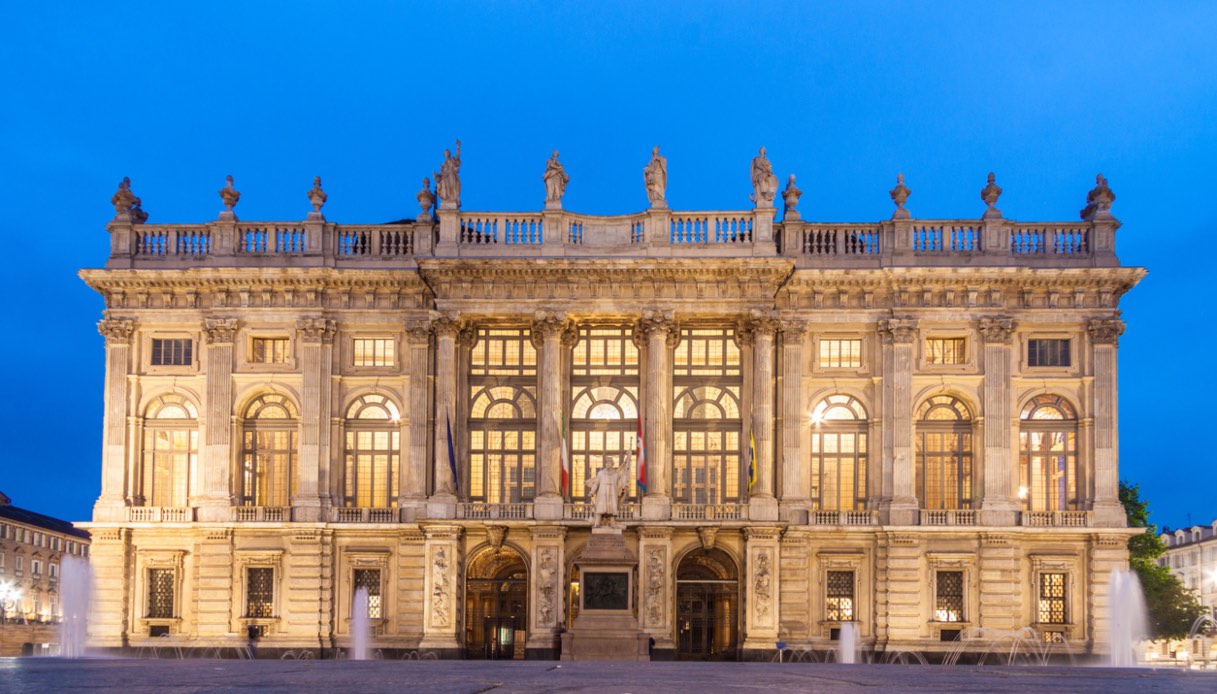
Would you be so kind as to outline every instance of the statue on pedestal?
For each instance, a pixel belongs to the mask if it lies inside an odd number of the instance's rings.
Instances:
[[[560,208],[566,185],[569,181],[569,177],[565,172],[563,165],[558,160],[559,153],[556,149],[547,161],[547,165],[543,175],[543,179],[546,190],[546,205]]]
[[[315,176],[313,188],[306,193],[313,208],[312,212],[308,214],[308,219],[323,219],[321,210],[328,198],[328,194],[324,192],[320,176]]]
[[[459,177],[459,170],[461,163],[461,143],[459,138],[456,142],[456,153],[454,158],[450,150],[444,149],[445,158],[436,177],[436,191],[441,201],[442,209],[459,209],[460,203],[461,184]]]
[[[422,189],[417,193],[416,197],[421,209],[416,221],[425,222],[431,221],[431,210],[435,203],[436,196],[430,190],[431,181],[427,176],[422,181]]]
[[[751,177],[754,192],[750,199],[759,207],[772,207],[778,184],[777,178],[767,157],[765,149],[762,145],[757,156],[752,160]]]
[[[787,219],[799,219],[799,214],[796,208],[802,193],[795,183],[796,178],[795,174],[790,174],[787,186],[783,192],[784,208],[784,212]]]
[[[221,213],[220,218],[223,220],[236,220],[234,208],[239,201],[241,193],[234,188],[234,179],[232,175],[226,176],[226,186],[218,192],[225,206],[225,210]]]
[[[644,169],[644,182],[648,198],[654,207],[666,207],[666,201],[665,197],[667,177],[666,158],[659,154],[659,146],[654,146],[652,153],[652,159]]]
[[[587,484],[593,505],[593,527],[615,527],[615,519],[625,498],[629,480],[629,458],[628,456],[621,467],[616,467],[614,457],[606,457],[603,466]]]

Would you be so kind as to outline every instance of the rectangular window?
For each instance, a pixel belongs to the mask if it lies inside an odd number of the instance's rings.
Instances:
[[[358,338],[353,340],[354,346],[354,366],[361,367],[392,367],[395,362],[395,340],[387,338]]]
[[[19,573],[23,571],[24,565],[24,558],[21,556],[16,556],[15,559],[15,570]]]
[[[854,571],[828,571],[827,576],[826,605],[826,620],[843,622],[855,620],[854,599]]]
[[[1066,597],[1066,580],[1068,576],[1064,573],[1040,573],[1039,581],[1038,622],[1044,624],[1067,624]]]
[[[354,569],[354,588],[356,592],[362,588],[367,590],[368,597],[367,606],[367,615],[369,619],[381,619],[383,615],[381,589],[380,569]]]
[[[935,620],[942,622],[960,622],[964,620],[964,584],[962,571],[937,571],[936,576],[936,597]]]
[[[481,327],[476,329],[476,340],[470,352],[470,374],[478,376],[535,376],[537,372],[537,351],[532,342],[531,328],[500,328]]]
[[[42,572],[42,565],[40,560],[32,560],[32,572],[35,577],[40,576]]]
[[[287,364],[289,360],[289,354],[290,342],[288,338],[253,338],[251,360],[256,363],[267,364]]]
[[[929,338],[926,343],[927,363],[937,365],[957,365],[966,363],[966,338]]]
[[[187,366],[192,364],[193,350],[193,341],[187,337],[178,339],[152,339],[151,365],[156,366]]]
[[[253,618],[268,618],[273,616],[274,581],[274,570],[270,568],[248,568],[246,573],[247,585],[247,604],[246,617]]]
[[[59,578],[59,565],[54,563],[49,564],[49,574],[51,578]]]
[[[173,569],[148,569],[147,618],[158,619],[174,618],[174,590],[175,578]]]
[[[1070,339],[1029,339],[1027,345],[1027,364],[1031,367],[1071,367]]]
[[[861,339],[820,339],[819,344],[819,367],[824,368],[861,368]]]

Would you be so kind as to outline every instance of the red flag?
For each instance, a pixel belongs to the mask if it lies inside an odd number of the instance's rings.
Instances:
[[[642,419],[638,419],[638,426],[636,440],[636,449],[635,456],[637,460],[637,487],[641,494],[645,494],[647,490],[646,457],[646,451],[643,434]]]

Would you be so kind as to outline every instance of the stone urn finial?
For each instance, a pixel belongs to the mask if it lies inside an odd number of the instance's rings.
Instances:
[[[241,194],[234,187],[234,179],[232,175],[226,176],[226,186],[218,192],[225,206],[225,210],[220,215],[220,220],[228,220],[235,221],[236,219],[234,208],[239,201]]]
[[[430,190],[431,180],[425,176],[422,180],[422,189],[417,193],[416,197],[421,208],[420,213],[417,218],[417,222],[431,222],[432,216],[431,212],[436,200],[436,195]]]
[[[131,221],[131,210],[138,199],[130,189],[130,181],[129,177],[124,177],[118,186],[118,189],[112,197],[111,202],[114,206],[115,210],[115,216],[114,221],[123,222]]]
[[[322,187],[321,176],[315,176],[313,187],[307,194],[307,195],[314,209],[308,214],[307,219],[312,220],[324,220],[321,210],[328,198]]]
[[[1108,180],[1101,174],[1097,174],[1096,179],[1096,186],[1087,194],[1087,205],[1081,210],[1080,215],[1084,221],[1089,221],[1109,219],[1115,219],[1110,211],[1115,195],[1108,185]]]
[[[796,208],[802,193],[795,183],[796,178],[794,174],[789,174],[788,183],[782,194],[784,205],[784,219],[793,221],[801,219],[800,214]]]
[[[895,204],[897,209],[893,214],[893,219],[900,218],[910,218],[910,213],[905,208],[905,204],[908,198],[911,194],[911,190],[904,184],[904,177],[903,173],[898,173],[896,186],[889,193],[892,200]]]
[[[995,206],[1003,191],[995,182],[995,173],[989,172],[987,179],[987,184],[982,190],[980,194],[981,198],[986,204],[987,208],[982,218],[1001,218],[1001,213]]]

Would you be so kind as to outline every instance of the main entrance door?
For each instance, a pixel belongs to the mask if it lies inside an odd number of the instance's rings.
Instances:
[[[739,595],[737,574],[733,560],[721,550],[699,550],[692,551],[682,559],[677,574],[677,650],[679,659],[694,660],[734,660],[737,656],[738,609]]]
[[[528,584],[526,565],[518,553],[505,547],[499,550],[488,548],[474,557],[469,563],[466,584],[466,657],[476,659],[503,659],[522,658],[526,641]]]

